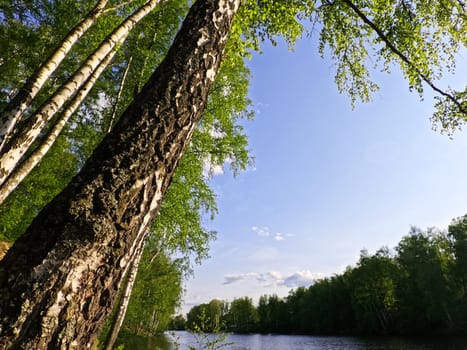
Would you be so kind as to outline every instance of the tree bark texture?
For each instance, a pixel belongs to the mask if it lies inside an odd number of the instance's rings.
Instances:
[[[147,231],[159,208],[183,152],[206,105],[208,92],[217,72],[233,18],[241,0],[201,0],[194,3],[166,57],[112,130],[96,149],[81,171],[71,182],[36,218],[23,236],[16,241],[0,264],[0,349],[89,349],[95,340],[109,312],[127,266]]]
[[[14,133],[11,138],[4,146],[4,148],[0,154],[0,184],[2,184],[15,168],[19,164],[20,160],[40,134],[44,127],[63,106],[80,88],[99,65],[116,47],[124,42],[131,31],[138,23],[156,7],[160,0],[149,0],[120,24],[99,46],[86,60],[81,66],[34,114],[21,125],[21,129]]]
[[[79,40],[94,23],[103,12],[109,0],[99,0],[92,10],[87,14],[85,18],[74,27],[70,31],[50,57],[37,69],[25,83],[18,93],[8,105],[0,114],[0,152],[8,136],[18,120],[27,108],[47,80],[63,60],[71,49],[74,44]]]

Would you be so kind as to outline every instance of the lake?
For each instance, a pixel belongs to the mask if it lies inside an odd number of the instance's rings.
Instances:
[[[230,344],[220,349],[239,350],[467,350],[467,338],[457,337],[436,337],[422,338],[388,337],[367,338],[355,337],[313,336],[273,335],[242,335],[230,334],[225,342]],[[193,346],[196,350],[207,349],[204,345],[206,340],[186,332],[170,332],[157,337],[149,338],[134,337],[128,335],[123,338],[126,350],[189,350],[188,346]],[[210,339],[215,339],[211,334]]]

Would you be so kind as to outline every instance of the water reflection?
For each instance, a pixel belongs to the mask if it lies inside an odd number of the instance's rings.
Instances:
[[[268,335],[238,335],[230,334],[225,342],[232,344],[222,348],[232,350],[467,350],[467,338],[454,337],[405,338],[401,337],[387,337],[369,338],[347,337],[303,336]],[[136,337],[127,335],[123,338],[119,338],[121,344],[125,344],[125,349],[138,350],[189,350],[190,346],[200,350],[206,347],[202,345],[207,341],[187,332],[172,332],[167,334],[151,338]],[[213,340],[216,336],[211,335],[209,339]]]

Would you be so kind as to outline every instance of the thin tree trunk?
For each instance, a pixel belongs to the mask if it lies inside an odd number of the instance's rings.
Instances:
[[[128,273],[128,278],[126,282],[125,288],[119,302],[117,314],[110,330],[105,350],[112,350],[124,320],[128,307],[131,295],[136,278],[140,261],[144,248],[144,239],[142,243],[136,252],[132,262],[131,262]]]
[[[12,192],[36,166],[50,149],[53,145],[69,119],[81,104],[101,74],[115,54],[115,51],[108,54],[77,93],[58,119],[55,124],[47,134],[39,146],[17,167],[13,171],[3,184],[0,187],[0,205],[5,201]]]
[[[86,15],[84,19],[71,29],[61,43],[45,62],[33,73],[20,89],[18,93],[0,114],[0,152],[3,147],[8,136],[21,116],[27,108],[47,80],[63,60],[76,42],[80,39],[95,22],[103,12],[109,0],[99,0],[92,10]]]
[[[130,16],[111,33],[87,59],[75,73],[40,107],[18,132],[14,134],[9,142],[5,144],[4,149],[0,157],[0,185],[4,182],[18,164],[22,157],[40,134],[46,124],[62,107],[69,98],[77,91],[99,65],[103,59],[119,45],[123,43],[130,32],[135,26],[140,21],[156,7],[160,0],[150,0]]]
[[[154,312],[152,316],[151,328],[151,332],[154,334],[156,331],[160,322],[160,319],[158,318],[158,314],[154,309]]]
[[[154,262],[157,257],[159,256],[160,250],[157,250],[152,256],[149,262],[150,265]]]
[[[147,66],[148,60],[148,56],[145,56],[144,59],[143,64],[141,68],[139,78],[137,81],[137,85],[135,94],[139,93],[141,90],[141,88],[144,83],[144,78],[143,80],[145,70]],[[148,50],[152,50],[153,47],[156,41],[157,33],[157,31],[156,31],[153,36],[151,44],[148,49]]]
[[[121,80],[118,92],[113,106],[112,113],[110,118],[109,125],[107,132],[108,133],[111,131],[114,121],[116,117],[118,107],[124,87],[126,80],[127,75],[130,68],[133,57],[130,57],[124,70]]]
[[[21,349],[85,349],[91,346],[110,311],[125,270],[139,243],[145,237],[151,222],[157,213],[176,168],[206,105],[208,92],[217,72],[233,17],[241,0],[205,0],[195,2],[166,57],[113,129],[98,146],[81,171],[59,195],[37,216],[24,235],[17,240],[0,264],[0,348]]]

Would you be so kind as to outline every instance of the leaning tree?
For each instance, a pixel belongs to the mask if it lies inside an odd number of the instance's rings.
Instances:
[[[123,275],[137,248],[145,238],[148,227],[157,212],[181,156],[205,107],[209,88],[214,81],[234,15],[239,5],[239,0],[226,1],[196,1],[190,10],[168,54],[111,132],[101,143],[79,173],[61,194],[56,197],[36,218],[26,232],[14,245],[1,263],[0,278],[1,346],[15,348],[89,348],[109,312]]]
[[[0,346],[14,348],[89,348],[109,311],[123,276],[145,236],[148,228],[159,208],[181,156],[188,144],[206,104],[209,89],[214,81],[234,15],[241,0],[197,0],[193,5],[166,57],[80,171],[69,184],[37,217],[0,264]],[[448,132],[462,124],[467,114],[467,92],[439,88],[436,84],[445,66],[452,67],[455,63],[455,53],[467,44],[467,26],[466,5],[464,1],[386,0],[363,1],[359,0],[275,0],[245,1],[242,6],[245,10],[239,18],[248,22],[251,27],[242,35],[251,48],[257,48],[260,40],[281,33],[292,39],[297,30],[281,20],[284,12],[295,18],[297,5],[306,4],[301,16],[312,18],[319,31],[319,49],[322,55],[331,54],[336,64],[336,82],[340,90],[365,101],[377,87],[371,80],[367,65],[372,53],[386,71],[399,64],[411,88],[422,94],[425,85],[439,94],[433,119]],[[9,164],[0,164],[1,169]]]

